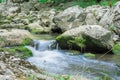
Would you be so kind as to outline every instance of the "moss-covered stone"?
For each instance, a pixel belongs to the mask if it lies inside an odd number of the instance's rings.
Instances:
[[[35,28],[29,31],[35,34],[41,34],[48,33],[48,32],[44,30],[36,29]]]
[[[118,43],[114,45],[112,49],[112,52],[117,55],[120,55],[120,43]]]
[[[22,41],[21,45],[23,46],[28,45],[32,45],[33,44],[33,40],[30,38],[26,38]]]
[[[16,47],[4,48],[0,48],[0,50],[1,52],[6,51],[7,51],[12,54],[23,59],[27,58],[31,56],[32,56],[32,52],[30,50],[23,46],[18,46]]]
[[[91,59],[95,58],[95,54],[91,53],[86,53],[83,55],[87,58],[91,58],[89,59],[93,58]]]
[[[84,48],[86,44],[85,45],[86,41],[85,39],[81,37],[82,38],[68,36],[63,36],[61,35],[57,37],[56,40],[59,44],[59,46],[63,49],[68,49],[77,50],[81,50],[81,48]]]

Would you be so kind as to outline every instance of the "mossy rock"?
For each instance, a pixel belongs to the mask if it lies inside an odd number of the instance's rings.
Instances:
[[[26,38],[22,41],[21,45],[24,46],[29,45],[33,45],[33,40],[30,38]]]
[[[114,45],[112,49],[112,52],[117,55],[120,55],[120,43],[118,43]]]
[[[43,30],[37,29],[31,29],[30,32],[36,34],[44,34],[49,32]]]
[[[32,56],[32,52],[30,50],[23,46],[19,46],[15,47],[11,47],[6,49],[4,47],[3,50],[5,50],[14,55],[20,58],[24,59],[29,57]]]
[[[93,59],[95,58],[95,54],[91,53],[86,53],[85,52],[84,57],[88,58]]]
[[[81,50],[81,48],[83,48],[87,45],[85,44],[86,40],[85,39],[81,37],[82,38],[68,36],[63,36],[61,35],[57,37],[56,40],[59,44],[60,48],[64,49],[75,50]]]

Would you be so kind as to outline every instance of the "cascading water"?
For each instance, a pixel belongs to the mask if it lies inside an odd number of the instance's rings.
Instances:
[[[68,55],[69,51],[59,50],[58,49],[58,44],[56,45],[52,43],[55,43],[55,40],[47,40],[49,41],[41,40],[34,40],[35,46],[33,47],[29,46],[25,46],[32,51],[33,54],[34,55],[26,60],[30,62],[30,63],[35,65],[39,68],[41,68],[45,70],[50,73],[59,74],[64,74],[77,75],[75,74],[84,75],[89,75],[89,78],[91,78],[91,80],[96,77],[99,76],[103,76],[104,74],[104,76],[108,75],[113,80],[120,80],[120,69],[116,64],[112,63],[105,62],[101,61],[88,59],[81,55]],[[57,50],[56,48],[57,46]]]

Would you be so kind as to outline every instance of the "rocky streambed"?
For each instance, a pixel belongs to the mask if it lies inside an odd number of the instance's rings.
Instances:
[[[32,53],[27,49],[23,46],[30,45],[31,47],[34,46],[33,40],[37,37],[36,36],[31,34],[34,34],[40,35],[37,39],[41,39],[40,36],[45,37],[43,38],[49,39],[48,36],[41,35],[43,34],[54,34],[59,33],[60,35],[56,37],[57,44],[58,42],[59,44],[59,49],[70,50],[77,50],[81,53],[87,53],[85,52],[92,53],[104,53],[108,54],[108,52],[112,53],[112,55],[115,55],[120,56],[120,27],[119,29],[120,23],[120,16],[119,18],[120,10],[120,2],[117,2],[113,7],[96,5],[85,7],[87,8],[82,8],[79,6],[75,6],[64,8],[60,10],[57,10],[52,7],[49,7],[49,5],[38,3],[38,1],[36,0],[8,0],[8,2],[0,3],[0,65],[0,80],[11,79],[9,80],[14,80],[16,79],[21,80],[25,80],[28,78],[36,78],[32,80],[53,80],[53,78],[43,75],[42,72],[28,62],[25,61],[25,59],[30,57]],[[84,80],[88,78],[86,78],[80,77]],[[115,79],[115,80],[119,80],[119,77]],[[90,60],[89,59],[92,63],[95,61]],[[77,77],[78,80],[80,80],[81,79]],[[12,49],[9,48],[12,47]],[[70,79],[73,80],[73,78]],[[23,59],[20,58],[25,58]]]
[[[46,75],[43,75],[43,70],[38,69],[33,65],[32,65],[28,62],[27,62],[22,59],[16,57],[7,52],[0,52],[0,80],[29,80],[27,79],[36,80],[51,80],[53,79],[47,76],[46,78]]]

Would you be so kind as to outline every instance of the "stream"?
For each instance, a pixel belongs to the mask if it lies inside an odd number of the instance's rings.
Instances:
[[[26,46],[28,49],[32,51],[33,54],[34,55],[26,60],[30,62],[30,63],[35,65],[39,68],[41,68],[45,70],[46,72],[55,74],[68,75],[68,74],[71,75],[80,75],[90,78],[92,80],[96,77],[100,77],[107,76],[111,78],[111,80],[120,80],[120,68],[114,63],[102,61],[98,60],[90,59],[85,58],[83,55],[70,55],[69,56],[70,52],[66,50],[62,50],[58,49],[59,44],[53,45],[55,42],[55,40],[34,40],[35,45],[34,47],[30,46]]]

